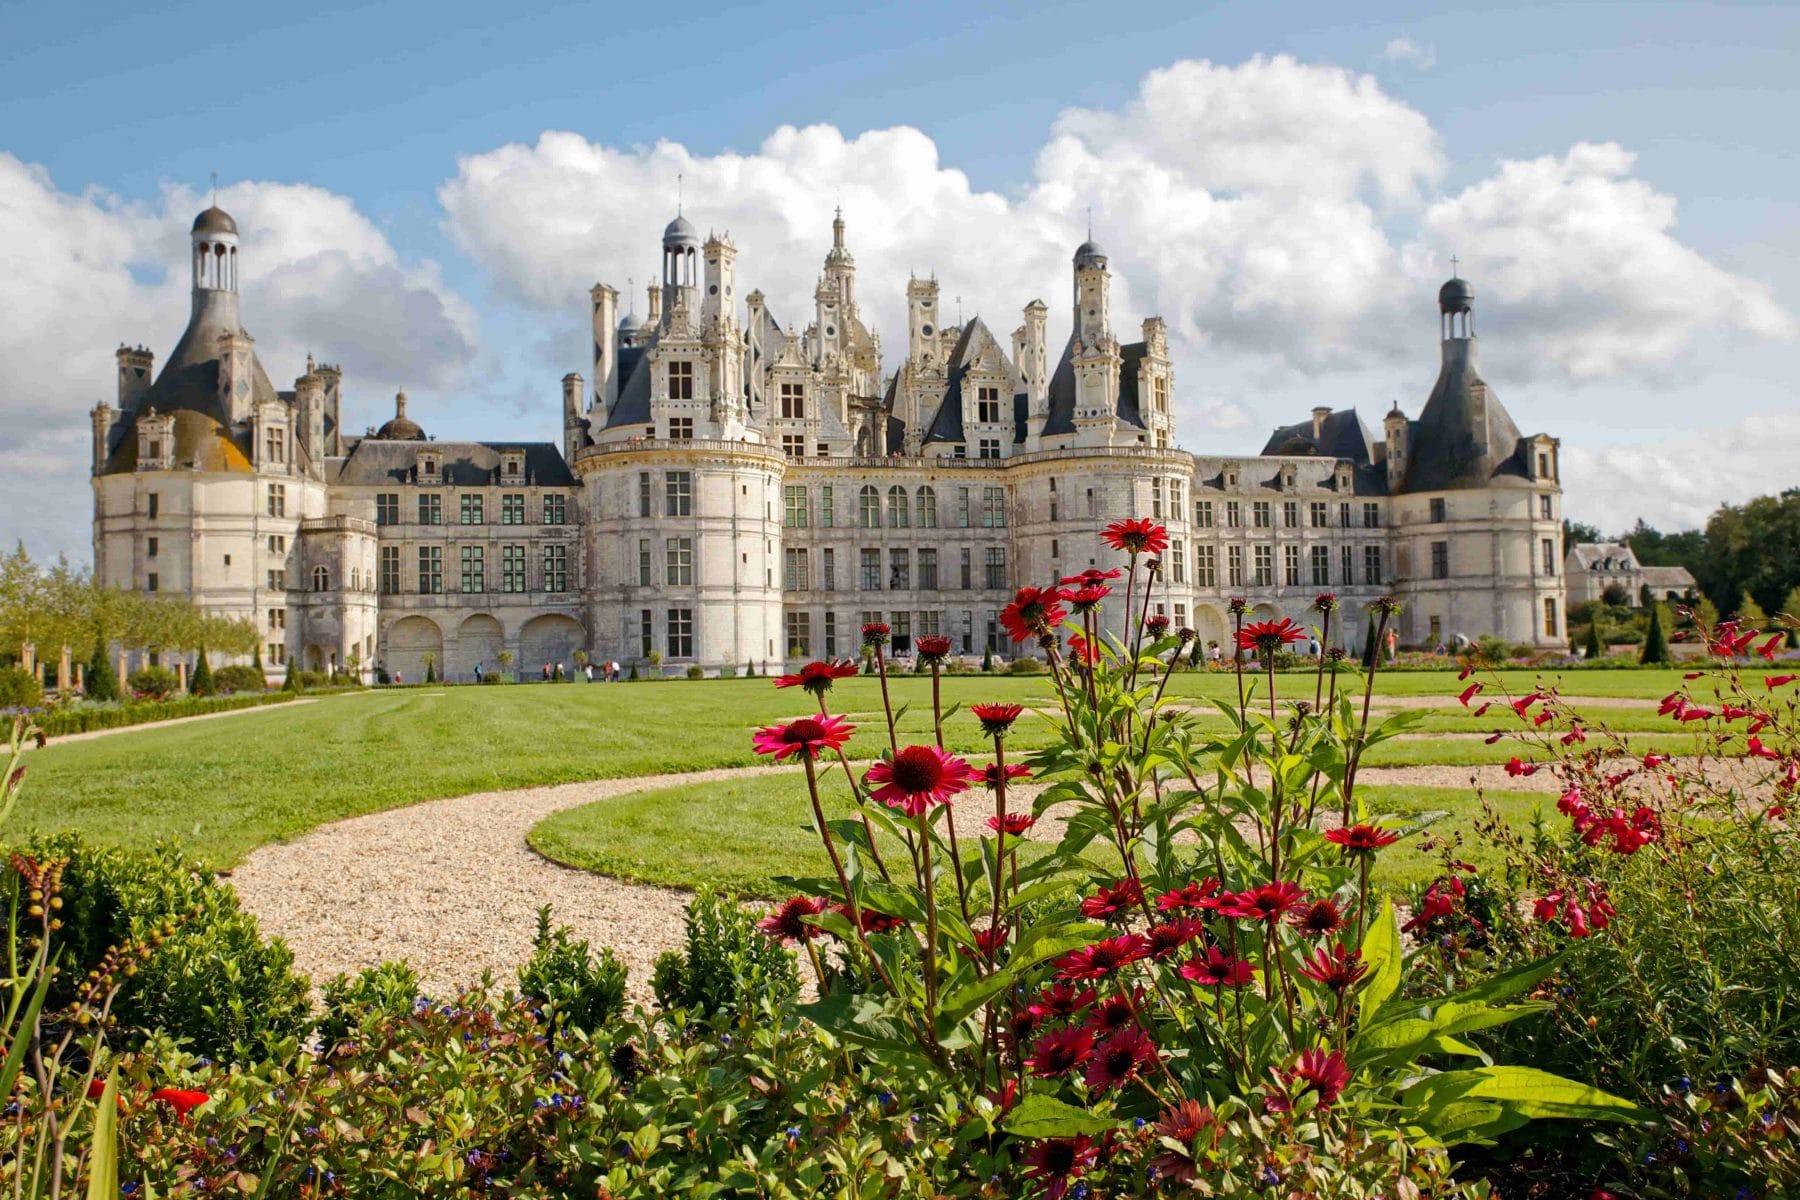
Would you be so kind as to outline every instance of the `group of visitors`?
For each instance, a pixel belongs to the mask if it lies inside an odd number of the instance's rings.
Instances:
[[[603,682],[618,682],[622,677],[621,663],[611,659],[598,663],[590,661],[580,666],[578,674],[583,682],[592,683],[598,679]],[[541,680],[546,683],[570,681],[575,678],[562,663],[546,661],[541,668]],[[485,683],[486,675],[484,665],[478,662],[473,667],[475,683]],[[393,677],[396,684],[402,680],[397,672]]]

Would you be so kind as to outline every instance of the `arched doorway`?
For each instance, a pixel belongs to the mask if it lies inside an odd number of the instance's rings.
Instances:
[[[546,614],[532,618],[522,629],[520,635],[520,660],[522,668],[541,670],[542,663],[561,664],[566,673],[574,670],[573,653],[586,646],[586,634],[581,624],[568,616],[557,614]]]
[[[1194,628],[1204,656],[1210,658],[1210,646],[1215,643],[1219,646],[1222,655],[1228,656],[1231,636],[1231,625],[1223,609],[1214,605],[1202,604],[1196,606],[1194,616]]]
[[[416,615],[402,618],[388,629],[385,639],[384,665],[391,675],[398,675],[404,682],[421,682],[426,672],[425,655],[431,654],[439,672],[444,669],[442,633],[431,619]]]
[[[504,631],[499,621],[489,614],[474,614],[464,620],[458,630],[458,650],[451,678],[458,681],[473,680],[475,665],[480,664],[484,672],[501,670],[497,656],[505,649]]]

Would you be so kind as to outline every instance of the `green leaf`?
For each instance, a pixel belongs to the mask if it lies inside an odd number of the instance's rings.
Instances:
[[[14,1027],[15,1031],[4,1060],[0,1067],[0,1096],[12,1096],[15,1082],[22,1069],[32,1040],[37,1030],[37,1023],[52,981],[52,973],[41,953],[30,969],[36,972],[37,978],[24,1012]]]
[[[1390,898],[1384,901],[1381,911],[1367,932],[1362,947],[1363,958],[1371,966],[1368,980],[1359,997],[1359,1012],[1363,1021],[1367,1024],[1398,989],[1401,980],[1403,961],[1398,918]]]
[[[940,1000],[937,1018],[940,1037],[946,1035],[953,1027],[996,995],[1001,993],[1011,986],[1016,976],[1010,968],[1001,968],[946,995]]]
[[[1430,1075],[1402,1091],[1401,1099],[1411,1117],[1441,1140],[1491,1135],[1487,1125],[1468,1126],[1476,1111],[1464,1107],[1470,1102],[1486,1102],[1495,1106],[1515,1125],[1526,1120],[1552,1118],[1640,1122],[1652,1114],[1632,1102],[1578,1082],[1533,1068],[1513,1066],[1489,1066]]]
[[[1062,1138],[1098,1134],[1117,1127],[1118,1121],[1095,1115],[1085,1108],[1073,1106],[1049,1096],[1037,1094],[1028,1096],[1017,1104],[1004,1125],[1007,1132],[1025,1138]]]
[[[1568,952],[1567,949],[1557,954],[1502,973],[1446,998],[1451,1002],[1463,1004],[1501,1000],[1533,987],[1557,969]]]
[[[1032,926],[1019,940],[1008,959],[1008,965],[1015,973],[1041,962],[1082,948],[1105,936],[1107,931],[1104,925],[1086,922],[1071,922]]]
[[[90,1160],[90,1177],[87,1192],[87,1200],[115,1200],[120,1194],[118,1163],[119,1156],[117,1067],[109,1073],[98,1103],[92,1135],[92,1148]]]

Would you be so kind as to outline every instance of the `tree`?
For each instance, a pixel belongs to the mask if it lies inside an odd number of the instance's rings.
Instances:
[[[1767,615],[1747,590],[1741,595],[1735,615],[1739,622],[1745,627],[1759,629],[1769,621]]]
[[[1648,665],[1666,665],[1672,661],[1666,635],[1662,604],[1658,603],[1651,606],[1650,621],[1645,641],[1640,658],[1640,662]]]
[[[426,667],[425,684],[434,684],[438,681],[435,672],[435,653],[427,651],[423,656]]]
[[[984,652],[980,668],[984,672],[990,672],[993,668],[992,650],[991,645],[984,648]]]
[[[1586,651],[1586,656],[1589,661],[1598,661],[1606,656],[1606,649],[1600,635],[1599,623],[1596,618],[1588,624],[1586,636],[1583,643]]]
[[[1365,669],[1371,669],[1376,665],[1377,643],[1377,629],[1375,615],[1371,610],[1368,619],[1361,661]]]
[[[302,691],[302,687],[298,677],[295,660],[289,659],[284,680],[281,691],[295,693]]]
[[[1563,552],[1565,556],[1569,549],[1576,544],[1599,542],[1603,540],[1603,536],[1597,527],[1565,518],[1563,522]]]
[[[195,667],[189,679],[189,694],[196,696],[209,696],[215,691],[213,674],[208,661],[205,648],[203,645],[199,651]]]
[[[1601,595],[1603,600],[1608,606],[1619,607],[1628,604],[1630,597],[1630,591],[1622,584],[1616,582],[1607,584]]]
[[[1706,558],[1705,535],[1699,530],[1686,530],[1665,534],[1651,527],[1640,518],[1625,540],[1639,563],[1645,566],[1683,566],[1699,577]]]
[[[118,700],[120,693],[120,684],[116,673],[107,653],[107,644],[102,640],[97,639],[85,672],[85,691],[88,699],[96,701],[107,701]]]
[[[1709,631],[1715,628],[1719,624],[1720,618],[1719,610],[1707,596],[1701,596],[1696,604],[1691,606],[1695,622]]]
[[[1787,644],[1790,649],[1800,647],[1800,584],[1789,592],[1782,606],[1782,611],[1793,623],[1787,626]]]

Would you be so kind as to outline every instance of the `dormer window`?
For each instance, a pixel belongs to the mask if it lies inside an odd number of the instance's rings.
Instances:
[[[503,450],[501,457],[502,461],[501,472],[503,480],[517,482],[524,474],[524,454],[522,450],[516,449]]]
[[[167,415],[157,414],[153,409],[137,422],[138,450],[138,469],[143,470],[168,470],[173,468],[174,442],[174,417]]]

